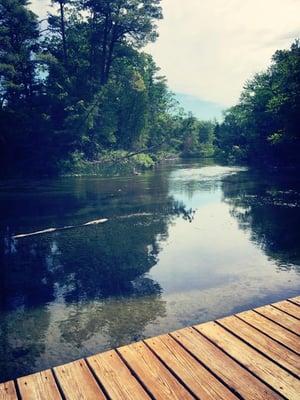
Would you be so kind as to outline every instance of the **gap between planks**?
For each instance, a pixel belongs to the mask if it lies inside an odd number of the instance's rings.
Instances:
[[[200,399],[278,399],[284,397],[290,399],[299,399],[300,387],[299,374],[300,364],[299,360],[300,348],[300,296],[213,321],[183,329],[106,352],[21,378],[0,385],[0,400],[86,400],[103,399],[116,400],[155,399],[159,400]]]

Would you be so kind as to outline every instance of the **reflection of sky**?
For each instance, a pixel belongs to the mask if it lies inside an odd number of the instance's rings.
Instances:
[[[41,226],[19,226],[20,232],[60,224],[77,224],[105,215],[110,219],[105,225],[71,230],[48,236],[31,238],[11,248],[10,241],[6,244],[15,258],[18,246],[51,240],[50,251],[46,253],[46,279],[54,280],[54,293],[47,304],[43,299],[30,307],[21,307],[3,315],[1,328],[4,327],[5,335],[0,341],[0,350],[5,349],[5,367],[0,356],[0,375],[4,376],[9,366],[8,380],[15,374],[19,375],[43,369],[138,340],[254,307],[299,294],[300,277],[295,268],[279,269],[275,259],[267,255],[259,244],[253,240],[249,219],[243,221],[249,229],[241,229],[241,221],[232,211],[232,203],[223,201],[226,193],[221,179],[237,172],[237,168],[214,166],[200,168],[195,164],[186,169],[186,164],[174,168],[172,172],[164,167],[162,173],[167,180],[159,181],[160,175],[153,172],[152,180],[147,180],[147,174],[136,177],[110,179],[86,178],[64,181],[71,195],[77,187],[79,203],[66,202],[64,190],[57,190],[57,181],[54,186],[55,194],[47,193],[47,203],[40,201],[39,205],[44,204],[45,212],[36,218],[27,217],[29,225],[38,221]],[[107,274],[113,271],[125,278],[132,268],[140,263],[141,270],[153,252],[155,256],[154,261],[149,263],[150,272],[138,276],[131,282],[136,289],[132,292],[112,291],[99,298],[94,296],[93,289],[109,287],[110,281],[103,273],[102,267]],[[185,213],[171,212],[177,203],[195,211],[191,223]],[[88,296],[76,297],[65,296],[78,285],[78,295],[82,292]],[[242,202],[235,210],[243,214],[248,206]],[[62,212],[53,222],[51,216],[56,214],[60,203]],[[24,214],[29,212],[25,209],[16,220],[17,225]],[[162,222],[171,213],[167,226]],[[42,267],[37,259],[35,272]],[[9,358],[20,351],[20,357]],[[264,204],[263,211],[267,211],[269,206]],[[15,272],[12,281],[18,281]],[[28,192],[33,193],[33,187],[29,187]],[[120,235],[120,240],[116,240],[115,235]],[[68,268],[64,271],[64,262]],[[227,189],[232,185],[227,182]],[[36,251],[33,245],[30,250]]]
[[[170,179],[170,192],[175,199],[183,202],[185,206],[197,210],[191,223],[179,217],[169,228],[169,235],[166,242],[161,243],[162,248],[157,265],[150,272],[151,278],[158,282],[163,289],[165,296],[170,296],[174,293],[180,294],[181,298],[187,296],[195,290],[210,290],[222,287],[225,293],[233,285],[237,285],[237,294],[246,284],[249,295],[254,290],[259,297],[264,291],[273,289],[289,279],[279,275],[274,261],[269,259],[262,249],[251,240],[249,232],[240,229],[238,220],[230,212],[230,206],[222,201],[222,194],[221,183],[222,177],[238,172],[237,168],[221,167],[216,166],[190,170],[180,170],[173,173]],[[295,282],[300,281],[296,274]],[[289,273],[285,276],[290,278]]]
[[[207,205],[212,203],[216,203],[220,202],[222,197],[222,193],[220,189],[216,189],[211,191],[196,192],[191,196],[188,194],[184,192],[176,192],[178,191],[171,192],[171,194],[174,198],[177,201],[184,204],[186,208],[191,208],[197,210]]]
[[[176,200],[182,202],[188,208],[198,209],[208,204],[220,202],[222,197],[221,180],[226,176],[234,174],[243,169],[236,167],[210,166],[209,167],[197,168],[189,168],[177,170],[172,173],[170,177],[170,193],[174,198]]]

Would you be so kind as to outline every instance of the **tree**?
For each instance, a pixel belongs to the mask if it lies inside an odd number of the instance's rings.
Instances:
[[[37,78],[35,74],[35,55],[38,50],[38,39],[39,35],[37,17],[25,7],[29,4],[27,0],[2,0],[0,6],[0,41],[1,45],[0,52],[0,81],[1,107],[17,107],[20,101],[21,103],[30,102],[33,95],[34,95]]]
[[[0,4],[0,124],[0,169],[2,173],[7,174],[9,170],[15,170],[15,165],[22,169],[20,162],[25,157],[30,157],[30,153],[34,152],[35,148],[30,146],[35,142],[32,136],[32,125],[38,126],[38,122],[35,118],[36,113],[34,111],[38,103],[37,98],[41,89],[40,81],[37,71],[37,63],[36,57],[39,47],[38,39],[39,35],[37,16],[26,8],[28,0],[2,0]]]
[[[53,5],[54,4],[58,3],[59,7],[59,18],[53,15],[52,14],[49,18],[49,22],[53,27],[58,24],[58,28],[61,36],[63,52],[63,57],[65,66],[67,65],[68,57],[67,46],[66,31],[65,10],[66,4],[70,3],[69,2],[68,0],[52,0]]]
[[[0,113],[1,173],[7,175],[21,171],[27,174],[56,174],[81,163],[98,163],[99,159],[107,157],[109,153],[120,152],[124,158],[124,153],[149,152],[156,158],[162,152],[173,152],[191,156],[212,154],[213,133],[209,122],[201,124],[192,114],[187,114],[178,108],[173,95],[168,88],[166,78],[160,75],[159,68],[150,55],[143,52],[142,47],[157,38],[156,23],[162,16],[160,0],[49,0],[55,7],[47,19],[47,25],[38,25],[37,16],[30,11],[26,0],[3,0],[0,7],[0,38],[3,45],[0,51],[0,85],[1,106]],[[146,154],[147,165],[153,165],[153,160]]]
[[[99,75],[101,85],[108,83],[110,70],[115,56],[116,45],[127,43],[136,48],[140,48],[150,41],[154,41],[157,37],[155,21],[162,18],[160,0],[80,0],[81,5],[83,10],[89,13],[88,22],[90,29],[91,58],[92,70],[95,78]]]
[[[227,111],[223,122],[218,129],[218,146],[225,155],[235,159],[241,159],[247,162],[258,165],[299,165],[300,137],[300,43],[296,40],[288,50],[281,50],[276,52],[273,57],[271,66],[264,72],[258,74],[246,83],[238,104]]]

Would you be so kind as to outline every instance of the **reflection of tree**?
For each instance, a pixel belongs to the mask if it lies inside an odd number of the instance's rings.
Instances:
[[[11,376],[16,376],[12,371],[18,362],[18,374],[29,373],[45,350],[46,341],[45,336],[49,327],[48,304],[57,301],[64,303],[63,319],[57,318],[62,342],[68,342],[80,348],[87,340],[105,335],[111,346],[116,346],[142,337],[145,326],[165,314],[165,305],[161,298],[161,287],[147,276],[147,272],[157,263],[161,244],[168,234],[168,227],[177,215],[189,219],[193,216],[192,210],[186,210],[183,204],[176,202],[168,193],[168,176],[163,174],[152,174],[132,180],[111,180],[79,179],[76,184],[76,190],[64,186],[58,190],[66,190],[65,196],[59,195],[55,202],[59,210],[57,218],[52,215],[47,219],[46,212],[43,207],[44,196],[31,197],[30,213],[35,208],[46,214],[41,217],[42,222],[33,225],[37,229],[53,226],[77,224],[101,217],[108,217],[108,222],[104,224],[26,238],[16,241],[11,240],[11,234],[16,231],[16,221],[12,218],[12,228],[6,220],[5,236],[2,242],[3,249],[2,256],[0,308],[7,313],[7,317],[0,317],[0,327],[3,332],[0,339],[0,347],[6,349],[5,363],[10,366]],[[18,313],[18,325],[12,321],[14,313]],[[19,211],[15,203],[16,210],[14,217],[18,219]],[[19,232],[29,231],[24,228],[18,228]],[[70,217],[68,210],[72,211],[74,215]],[[11,356],[18,353],[20,358]],[[33,320],[32,326],[26,323]]]
[[[45,351],[45,335],[49,325],[49,311],[44,307],[31,310],[19,310],[12,313],[4,314],[0,319],[0,382],[21,376],[32,371],[35,366],[36,359]]]
[[[265,251],[267,255],[275,260],[280,268],[290,268],[294,265],[300,265],[299,245],[300,241],[300,194],[299,182],[285,176],[261,175],[248,171],[226,178],[222,186],[225,201],[232,206],[232,215],[237,218],[240,228],[246,230],[250,231],[252,240],[260,246]]]
[[[0,271],[0,309],[15,309],[22,306],[33,307],[41,303],[49,302],[54,299],[54,287],[55,277],[48,267],[47,260],[51,251],[51,242],[39,238],[35,241],[26,239],[18,242],[12,239],[8,233],[2,240],[2,258],[3,262]]]
[[[138,340],[142,338],[145,327],[150,323],[155,321],[159,317],[165,316],[165,303],[161,298],[159,294],[151,294],[153,295],[126,297],[110,298],[103,301],[96,301],[87,303],[83,302],[68,305],[67,310],[67,318],[60,323],[61,339],[79,348],[90,339],[104,333],[107,338],[109,347],[112,348]],[[148,278],[150,285],[154,283]],[[148,284],[142,279],[143,284]]]
[[[147,272],[157,263],[161,240],[167,236],[168,225],[171,221],[173,214],[182,213],[185,217],[186,211],[181,207],[168,200],[168,204],[165,204],[163,212],[159,212],[148,204],[147,210],[143,210],[137,215],[133,215],[128,218],[121,218],[115,217],[102,226],[92,226],[87,229],[83,228],[58,236],[56,240],[61,253],[59,261],[62,267],[57,270],[57,280],[61,286],[65,286],[64,297],[68,302],[80,299],[90,299],[101,298],[114,295],[134,295],[137,291],[135,280]],[[156,285],[150,285],[147,290],[153,290]]]
[[[12,243],[8,233],[4,245],[3,297],[2,308],[13,308],[23,305],[29,307],[53,301],[57,288],[67,302],[103,298],[115,295],[134,295],[136,291],[135,280],[147,272],[157,263],[161,241],[167,237],[168,227],[174,217],[180,215],[189,220],[193,217],[193,210],[186,210],[183,204],[176,202],[168,194],[167,176],[157,174],[130,181],[122,180],[117,182],[100,180],[86,181],[80,180],[74,194],[77,203],[81,204],[81,210],[87,210],[78,199],[81,195],[83,199],[89,197],[94,207],[102,209],[93,212],[89,219],[101,216],[108,217],[108,222],[102,225],[84,227],[58,233],[25,238]],[[56,225],[72,224],[74,221],[56,221]],[[108,193],[121,193],[110,198]],[[67,204],[62,203],[68,210],[69,197]],[[79,211],[76,215],[76,223],[78,223]]]

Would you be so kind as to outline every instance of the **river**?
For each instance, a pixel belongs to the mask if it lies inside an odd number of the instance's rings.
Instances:
[[[47,368],[114,347],[289,297],[299,295],[300,278],[300,180],[297,174],[264,174],[238,167],[229,167],[195,161],[178,161],[166,164],[142,175],[109,178],[91,177],[74,177],[35,181],[8,181],[0,183],[1,238],[0,302],[0,382]],[[66,229],[15,238],[15,235],[32,233],[66,226],[74,226]],[[101,223],[84,224],[104,219]]]

